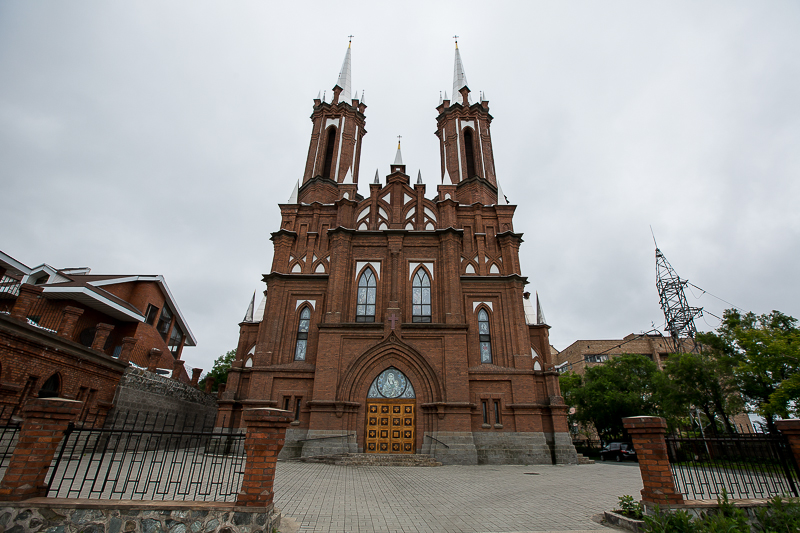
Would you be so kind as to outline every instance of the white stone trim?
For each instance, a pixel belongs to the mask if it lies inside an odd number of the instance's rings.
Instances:
[[[315,309],[316,302],[315,298],[314,300],[297,300],[296,305],[296,311],[302,305],[306,303],[310,304],[313,310],[314,309]]]
[[[381,275],[381,261],[356,261],[356,277],[358,277],[364,268],[365,266],[371,266],[376,275],[378,281]]]
[[[482,304],[485,304],[489,309],[493,311],[493,303],[490,301],[474,301],[473,304],[473,312],[475,312],[478,306]]]
[[[431,281],[433,281],[434,275],[434,262],[409,262],[409,280],[413,277],[414,273],[420,265],[424,266],[429,272],[431,277]]]

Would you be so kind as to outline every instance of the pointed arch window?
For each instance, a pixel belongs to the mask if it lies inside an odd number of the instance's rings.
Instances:
[[[356,322],[375,322],[376,280],[373,270],[368,267],[359,278],[357,294],[357,299]]]
[[[476,170],[473,140],[472,128],[464,128],[464,137],[465,155],[467,167],[467,179],[476,176]]]
[[[325,157],[322,176],[325,178],[332,178],[331,176],[332,164],[334,152],[334,148],[336,137],[336,128],[332,126],[327,131],[327,135]]]
[[[428,276],[424,269],[420,267],[415,274],[412,285],[412,322],[431,322],[431,284]]]
[[[61,379],[58,373],[53,373],[44,383],[38,393],[39,398],[50,398],[59,397],[61,388]]]
[[[304,361],[306,358],[308,331],[309,331],[311,314],[308,307],[304,307],[300,314],[300,318],[298,328],[295,355],[294,360],[299,361]]]
[[[492,356],[491,341],[489,317],[485,309],[481,309],[478,314],[478,326],[479,340],[481,363],[492,363]]]

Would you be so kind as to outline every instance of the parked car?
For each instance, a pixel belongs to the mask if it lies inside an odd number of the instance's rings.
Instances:
[[[610,460],[612,459],[618,462],[627,459],[637,460],[636,453],[632,444],[631,443],[617,442],[612,442],[605,446],[600,451],[600,456],[602,461]]]

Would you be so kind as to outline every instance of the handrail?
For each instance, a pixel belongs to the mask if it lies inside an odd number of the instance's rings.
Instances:
[[[425,435],[422,437],[426,437],[435,441],[443,445],[447,448],[449,449],[449,445],[448,445],[445,443],[436,438],[429,435]]]
[[[350,434],[331,436],[319,437],[304,439],[299,439],[295,442],[303,442],[317,440],[321,440],[335,438],[349,437],[357,435],[354,432]]]

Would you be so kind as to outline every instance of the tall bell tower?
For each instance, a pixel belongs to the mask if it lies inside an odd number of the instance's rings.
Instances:
[[[324,203],[338,200],[340,196],[339,184],[354,185],[358,183],[360,153],[363,136],[366,134],[363,96],[359,99],[358,95],[352,93],[351,82],[351,44],[349,44],[331,100],[327,103],[325,95],[319,95],[314,100],[314,109],[310,118],[313,124],[311,139],[302,184],[299,189],[299,201],[306,203],[317,201]]]
[[[489,113],[488,101],[481,92],[479,102],[473,103],[456,40],[455,51],[453,85],[451,97],[445,93],[438,106],[437,129],[436,134],[440,141],[440,147],[442,182],[457,185],[456,198],[460,203],[471,204],[477,202],[488,205],[498,204],[498,189],[495,171],[490,128],[492,117]]]

